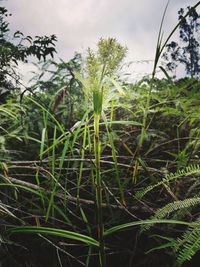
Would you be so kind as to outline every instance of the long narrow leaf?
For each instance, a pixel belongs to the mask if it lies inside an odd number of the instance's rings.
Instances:
[[[99,246],[99,242],[94,239],[88,236],[74,232],[60,229],[44,227],[25,226],[20,226],[22,227],[18,227],[12,228],[7,231],[8,235],[12,235],[18,233],[31,233],[44,234],[58,236],[75,240],[80,241],[88,245]]]
[[[196,224],[194,223],[189,222],[174,220],[170,220],[164,219],[166,220],[144,220],[132,222],[115,226],[109,229],[104,232],[104,236],[107,236],[112,234],[118,231],[122,230],[126,230],[128,228],[140,225],[149,224],[175,224],[189,226]]]

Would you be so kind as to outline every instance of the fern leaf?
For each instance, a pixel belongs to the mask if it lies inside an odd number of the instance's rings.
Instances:
[[[166,184],[174,180],[176,180],[182,177],[187,177],[196,174],[200,174],[200,165],[191,165],[187,167],[174,173],[167,174],[163,180],[153,185],[151,185],[147,187],[143,190],[140,191],[136,193],[136,197],[139,198],[141,198],[149,192],[161,185]]]
[[[157,210],[155,213],[151,218],[152,220],[157,219],[162,219],[167,217],[172,213],[178,210],[184,209],[188,209],[189,208],[197,205],[200,204],[200,197],[193,197],[195,198],[190,198],[183,200],[175,201],[171,203],[169,203],[165,206]],[[142,226],[142,230],[146,230],[150,228],[153,224],[149,224],[149,225]]]
[[[200,197],[193,197],[195,198],[190,198],[173,202],[168,204],[162,208],[158,209],[153,217],[155,219],[160,219],[164,218],[168,216],[173,212],[182,209],[189,208],[196,205],[200,204]]]
[[[177,262],[179,265],[180,266],[186,261],[191,260],[191,259],[200,249],[200,225],[195,225],[197,226],[192,227],[187,231],[184,234],[182,239],[180,239],[175,248],[176,249],[178,254],[177,258]]]

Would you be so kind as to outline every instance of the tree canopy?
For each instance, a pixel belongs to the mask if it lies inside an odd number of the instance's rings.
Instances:
[[[188,6],[186,11],[182,8],[178,12],[178,20],[181,22],[179,28],[179,42],[173,41],[166,46],[166,51],[163,56],[167,63],[167,69],[171,71],[175,70],[179,64],[183,65],[185,68],[186,74],[192,77],[198,76],[200,73],[200,16],[197,11],[197,10],[189,6]],[[183,17],[188,10],[189,12],[187,18]]]
[[[0,6],[0,93],[1,99],[13,88],[12,80],[18,81],[18,77],[16,67],[19,61],[23,62],[27,62],[29,57],[32,56],[36,57],[39,61],[41,59],[45,60],[49,56],[53,57],[56,52],[55,45],[57,39],[55,35],[47,36],[35,36],[34,38],[30,36],[25,36],[21,31],[17,31],[11,36],[9,25],[7,21],[7,17],[11,15],[5,7]]]

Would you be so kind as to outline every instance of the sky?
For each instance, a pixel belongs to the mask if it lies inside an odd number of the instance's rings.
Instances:
[[[73,57],[75,51],[85,54],[88,47],[94,48],[100,38],[115,37],[123,45],[128,46],[128,52],[126,62],[132,62],[130,70],[133,76],[137,79],[146,74],[151,73],[152,67],[152,61],[154,58],[157,37],[161,19],[168,0],[72,0],[4,0],[3,3],[13,15],[9,19],[11,32],[18,30],[22,31],[26,35],[49,35],[54,34],[58,37],[57,47],[57,57],[67,61]],[[182,7],[192,6],[198,2],[197,0],[171,0],[168,7],[163,28],[166,38],[177,22],[177,12]],[[25,67],[22,64],[21,68],[24,73],[31,69],[30,65]]]

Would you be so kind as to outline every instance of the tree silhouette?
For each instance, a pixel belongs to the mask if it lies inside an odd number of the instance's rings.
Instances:
[[[55,35],[47,36],[36,36],[34,39],[30,36],[24,36],[22,32],[16,31],[12,37],[10,35],[9,24],[7,21],[7,17],[11,15],[5,7],[0,6],[0,91],[1,103],[5,97],[10,91],[14,87],[12,81],[14,80],[18,81],[18,77],[16,67],[19,61],[27,63],[29,56],[35,56],[38,60],[42,59],[45,60],[47,56],[53,57],[54,53],[56,52],[55,47],[55,43],[57,39]]]
[[[194,8],[188,6],[186,10],[190,12],[187,18],[184,18],[185,11],[182,7],[178,12],[178,18],[181,22],[179,28],[179,35],[180,43],[173,41],[166,46],[166,51],[163,55],[163,58],[168,61],[167,65],[167,69],[171,71],[175,70],[179,64],[183,64],[185,68],[186,74],[192,77],[198,76],[200,72],[200,36],[199,32],[200,28],[200,16]]]

